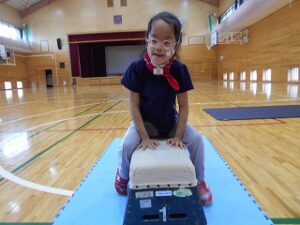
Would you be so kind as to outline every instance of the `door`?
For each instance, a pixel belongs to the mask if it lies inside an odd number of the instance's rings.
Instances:
[[[52,70],[45,70],[46,80],[46,84],[47,88],[52,88],[53,86],[53,77]]]

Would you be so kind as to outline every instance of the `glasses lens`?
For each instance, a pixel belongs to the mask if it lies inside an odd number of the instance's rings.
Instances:
[[[172,42],[168,40],[166,40],[162,42],[163,47],[167,49],[171,48],[172,44]]]
[[[157,39],[151,38],[150,40],[150,44],[155,47],[156,46],[160,43],[159,42]]]

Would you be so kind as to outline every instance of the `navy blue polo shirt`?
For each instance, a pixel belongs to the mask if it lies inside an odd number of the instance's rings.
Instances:
[[[143,58],[139,60],[134,62],[127,68],[121,82],[127,89],[140,94],[140,109],[143,121],[151,122],[155,126],[162,137],[165,137],[170,131],[175,124],[178,118],[178,113],[176,110],[176,94],[185,92],[194,89],[190,75],[186,66],[178,61],[175,60],[170,70],[170,72],[177,81],[180,87],[179,91],[175,91],[168,83],[166,77],[159,75],[155,75],[149,71]]]

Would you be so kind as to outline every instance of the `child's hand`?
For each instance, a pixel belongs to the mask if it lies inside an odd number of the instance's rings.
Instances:
[[[175,138],[171,138],[167,140],[167,143],[171,145],[173,147],[178,147],[182,149],[186,146],[184,144],[183,142],[180,138],[174,137]]]
[[[158,141],[147,138],[147,139],[142,140],[138,147],[138,149],[146,150],[144,149],[149,148],[153,150],[157,148],[159,146],[159,142]]]

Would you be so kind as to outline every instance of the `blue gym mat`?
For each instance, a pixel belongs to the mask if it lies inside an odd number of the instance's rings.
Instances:
[[[122,225],[127,201],[127,197],[122,197],[115,193],[113,184],[117,162],[117,155],[118,147],[122,139],[114,139],[113,141],[82,182],[75,193],[61,210],[54,220],[54,225]],[[205,214],[209,225],[221,225],[225,224],[236,225],[270,225],[274,223],[267,217],[243,185],[207,138],[205,138],[206,160],[206,181],[210,186],[213,193],[214,201],[212,206],[204,207]]]
[[[258,119],[262,119],[281,118],[296,117],[300,117],[300,105],[284,105],[280,106],[271,106],[249,107],[245,107],[223,108],[217,108],[203,109],[204,111],[208,113],[215,118],[219,120],[237,120]]]

